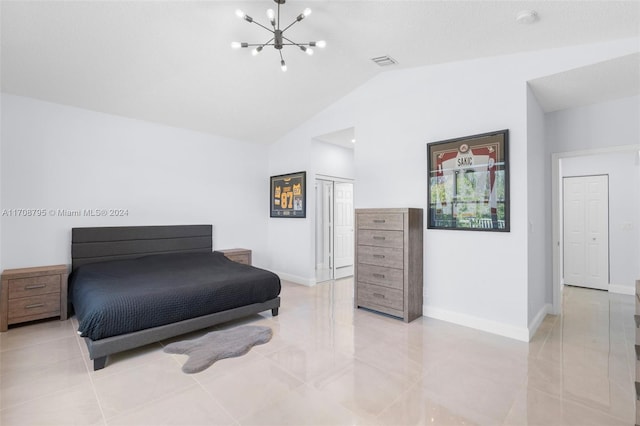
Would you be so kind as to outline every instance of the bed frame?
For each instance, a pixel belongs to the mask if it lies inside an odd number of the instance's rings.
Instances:
[[[94,227],[72,229],[71,255],[72,259],[72,272],[81,265],[111,260],[132,259],[151,254],[182,253],[200,253],[212,251],[212,225],[177,225],[171,226]],[[277,316],[281,298],[277,297],[266,302],[249,305],[122,335],[96,340],[85,338],[90,357],[94,362],[94,370],[105,368],[108,355],[142,346],[221,323],[251,315],[271,309],[273,316]]]

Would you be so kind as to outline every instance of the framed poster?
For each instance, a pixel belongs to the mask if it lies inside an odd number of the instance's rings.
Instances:
[[[442,141],[427,144],[428,168],[428,211],[427,228],[432,229],[440,229],[509,232],[510,228],[509,212],[508,137],[508,129],[493,132]]]
[[[306,218],[306,172],[298,172],[284,175],[272,176],[270,179],[270,217]]]

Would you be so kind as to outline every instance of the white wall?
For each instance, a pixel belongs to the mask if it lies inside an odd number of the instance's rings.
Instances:
[[[214,248],[246,247],[254,250],[254,263],[261,266],[268,263],[266,230],[268,211],[267,147],[180,129],[4,94],[1,99],[1,204],[3,209],[46,209],[127,209],[126,217],[60,217],[49,214],[45,217],[2,217],[2,268],[9,268],[70,262],[70,231],[72,227],[183,224],[205,223],[214,225]]]
[[[541,181],[529,174],[526,81],[638,51],[637,38],[610,43],[513,55],[381,73],[327,109],[285,136],[270,148],[270,158],[290,152],[295,156],[292,162],[311,162],[292,152],[291,147],[331,130],[354,126],[358,134],[355,152],[355,207],[426,207],[427,182],[426,142],[509,128],[510,134],[511,233],[501,233],[425,230],[424,307],[427,315],[525,340],[529,338],[529,281],[540,282],[537,273],[529,276],[529,255],[540,260],[544,255],[540,239],[529,245],[529,202],[539,202]],[[275,222],[270,221],[270,250],[275,258],[298,260],[305,264],[280,262],[277,269],[281,271],[294,270],[301,278],[313,276],[313,247],[304,243],[312,240],[313,226],[277,227],[296,242],[293,247],[279,247],[272,243]],[[544,265],[540,277],[550,275],[550,265]],[[529,185],[536,189],[536,195],[528,198]],[[534,219],[539,221],[539,213],[536,207]],[[536,297],[543,292],[536,285]],[[541,221],[541,229],[548,226]]]
[[[530,87],[527,85],[527,137],[528,183],[527,187],[528,205],[528,318],[530,334],[536,330],[546,314],[551,312],[552,295],[551,252],[551,210],[549,192],[551,185],[551,166],[550,155],[545,135],[545,115]]]
[[[334,144],[313,140],[311,147],[311,166],[314,174],[347,179],[355,179],[354,150],[343,147]]]
[[[636,144],[640,143],[640,97],[634,96],[577,108],[573,108],[547,114],[546,120],[552,151],[556,153],[587,150]]]

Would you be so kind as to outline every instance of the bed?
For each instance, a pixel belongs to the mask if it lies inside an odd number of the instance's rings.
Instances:
[[[80,336],[84,337],[95,371],[104,368],[110,355],[232,320],[269,310],[277,317],[280,304],[280,281],[277,275],[265,270],[230,261],[220,252],[212,251],[212,225],[178,225],[172,226],[111,227],[72,228],[72,272],[69,278],[69,303],[78,320]]]

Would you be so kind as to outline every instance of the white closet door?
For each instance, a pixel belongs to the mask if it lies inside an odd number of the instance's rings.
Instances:
[[[563,179],[563,190],[564,266],[564,284],[607,290],[609,282],[608,189],[608,176],[604,175],[597,176],[569,177]]]

